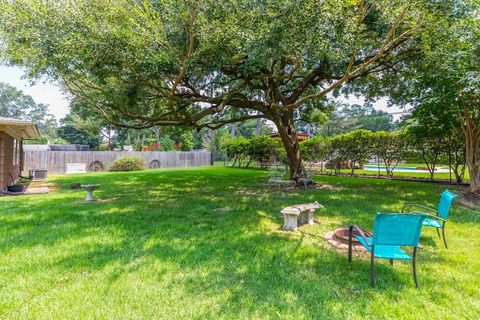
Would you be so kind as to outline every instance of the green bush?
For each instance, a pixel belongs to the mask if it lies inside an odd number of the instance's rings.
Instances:
[[[243,137],[236,137],[226,141],[224,144],[224,148],[226,152],[227,157],[234,160],[232,165],[233,167],[237,162],[239,167],[242,165],[242,161],[247,160],[247,148],[249,147],[250,141]],[[247,168],[250,163],[250,161],[247,161]]]
[[[383,159],[384,164],[387,175],[391,177],[393,176],[393,171],[403,158],[408,155],[407,150],[408,146],[408,142],[405,133],[399,132],[392,132],[378,131],[373,134],[373,145],[374,151],[379,158]]]
[[[160,138],[160,143],[162,151],[170,151],[174,150],[174,143],[175,143],[171,138],[167,136],[164,136]]]
[[[303,160],[311,164],[327,160],[327,159],[331,152],[330,140],[325,138],[317,137],[313,137],[300,143],[301,152]]]
[[[249,157],[251,159],[256,161],[260,164],[262,168],[266,168],[276,160],[277,150],[279,146],[276,140],[270,137],[265,135],[255,137],[251,138],[249,143],[246,149],[246,153]]]
[[[125,156],[127,157],[122,157],[115,160],[111,166],[110,165],[109,171],[134,171],[143,170],[145,167],[144,160],[140,158],[136,157]]]

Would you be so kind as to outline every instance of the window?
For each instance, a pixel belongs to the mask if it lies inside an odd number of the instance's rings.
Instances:
[[[18,165],[20,161],[20,141],[19,141],[15,139],[13,141],[13,165]]]

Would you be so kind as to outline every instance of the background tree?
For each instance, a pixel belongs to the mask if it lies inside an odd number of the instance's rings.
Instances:
[[[384,93],[389,95],[392,103],[411,106],[416,109],[421,108],[424,115],[427,110],[435,117],[439,117],[443,124],[456,123],[463,132],[465,140],[465,156],[470,175],[470,191],[474,193],[480,193],[480,53],[480,21],[478,17],[480,6],[479,1],[452,1],[452,6],[444,6],[451,18],[447,21],[440,19],[436,22],[443,27],[426,33],[419,44],[420,59],[410,60],[404,64],[395,66],[399,71],[395,78],[384,78],[374,84],[369,78],[371,87],[384,87]]]
[[[97,110],[92,108],[87,104],[78,98],[74,98],[70,101],[68,118],[64,120],[64,124],[71,126],[82,132],[84,132],[92,136],[100,136],[106,141],[108,150],[113,150],[117,145],[118,140],[120,140],[124,137],[128,130],[126,128],[114,126],[99,115]]]
[[[267,125],[266,120],[264,119],[251,119],[253,120],[248,120],[241,122],[240,121],[237,125],[237,135],[239,135],[247,138],[251,138],[255,136],[264,135],[268,135],[268,134],[272,133],[273,129],[272,126]],[[260,134],[257,135],[257,127],[258,129],[258,133]]]
[[[466,154],[465,138],[461,129],[457,128],[455,130],[450,132],[450,133],[447,137],[446,144],[447,142],[447,153],[444,158],[450,162],[451,169],[454,173],[456,182],[458,184],[464,181],[466,167],[466,161],[465,152]]]
[[[98,148],[103,138],[98,134],[92,134],[88,132],[80,130],[73,126],[70,121],[70,117],[68,115],[60,121],[60,126],[58,129],[58,136],[69,143],[72,144],[88,145],[92,149]]]
[[[341,109],[341,105],[338,109],[331,113],[327,121],[322,125],[320,127],[318,131],[318,135],[326,137],[333,137],[337,135],[349,132],[360,128],[360,126],[356,123],[356,119],[352,118],[348,118],[342,113]]]
[[[402,119],[402,127],[406,129],[407,136],[406,138],[411,145],[412,155],[425,163],[430,174],[430,178],[433,179],[435,172],[437,163],[441,162],[446,163],[452,162],[452,168],[458,181],[463,175],[459,167],[464,161],[464,156],[465,142],[463,133],[460,129],[460,125],[459,120],[455,113],[446,106],[442,106],[442,101],[435,101],[433,106],[427,100],[417,105],[410,115],[406,116]]]
[[[371,103],[365,103],[364,105],[352,104],[354,105],[340,104],[334,105],[335,111],[331,113],[326,121],[318,128],[317,133],[323,136],[329,137],[360,129],[368,130],[373,132],[380,131],[391,131],[395,129],[395,124],[391,115],[383,111],[374,109]]]
[[[444,139],[443,135],[432,135],[423,131],[422,128],[418,128],[410,127],[406,133],[404,138],[409,146],[408,151],[408,155],[416,159],[421,159],[425,164],[430,174],[430,179],[433,180],[437,164],[438,164],[441,156],[447,149],[446,142]]]
[[[443,3],[418,0],[378,1],[322,1],[312,0],[252,1],[168,1],[109,1],[81,0],[68,2],[28,0],[6,1],[0,1],[0,35],[3,41],[2,54],[12,64],[26,66],[30,76],[47,75],[62,82],[71,93],[99,110],[108,121],[116,125],[138,128],[178,124],[216,129],[230,123],[251,119],[262,118],[270,120],[276,125],[287,155],[291,177],[295,181],[303,171],[294,115],[310,104],[323,100],[328,94],[369,75],[391,71],[415,51],[418,36],[444,16]]]
[[[384,111],[374,109],[372,103],[365,103],[364,105],[360,105],[356,104],[350,106],[346,106],[341,112],[345,118],[353,120],[353,125],[360,129],[368,130],[372,132],[383,131],[390,131],[394,130],[395,126],[393,119],[391,115]]]
[[[13,118],[31,121],[37,124],[38,127],[42,136],[42,142],[46,143],[49,141],[57,140],[59,142],[57,138],[57,122],[54,116],[48,112],[48,105],[36,103],[32,97],[23,93],[23,92],[8,84],[0,82],[0,116]]]

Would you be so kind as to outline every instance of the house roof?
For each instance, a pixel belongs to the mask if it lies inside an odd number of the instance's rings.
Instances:
[[[40,138],[40,133],[37,125],[30,121],[21,120],[12,118],[0,117],[0,131],[3,131],[9,135],[17,139],[36,139]]]

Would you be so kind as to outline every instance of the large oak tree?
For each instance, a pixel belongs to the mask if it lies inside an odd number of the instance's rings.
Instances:
[[[292,180],[302,172],[301,156],[294,123],[295,118],[307,110],[322,109],[328,94],[337,91],[358,79],[395,70],[395,66],[417,53],[417,42],[424,29],[434,26],[442,17],[442,1],[410,0],[371,1],[361,0],[224,0],[145,1],[123,0],[14,0],[0,0],[2,54],[9,63],[25,66],[30,76],[46,75],[60,81],[72,94],[88,103],[114,125],[143,128],[160,125],[178,125],[217,128],[229,123],[258,118],[269,119],[276,125],[288,157]]]
[[[422,59],[413,60],[404,66],[407,70],[401,73],[399,78],[384,86],[395,103],[413,106],[412,120],[415,120],[413,127],[417,127],[417,137],[430,140],[428,144],[434,145],[439,143],[434,141],[442,137],[446,138],[448,147],[453,150],[458,149],[458,139],[464,139],[465,153],[465,158],[470,177],[470,192],[480,194],[480,18],[480,0],[464,0],[451,2],[455,5],[448,12],[450,20],[442,22],[443,27],[426,33],[423,38],[419,47],[422,52]]]

